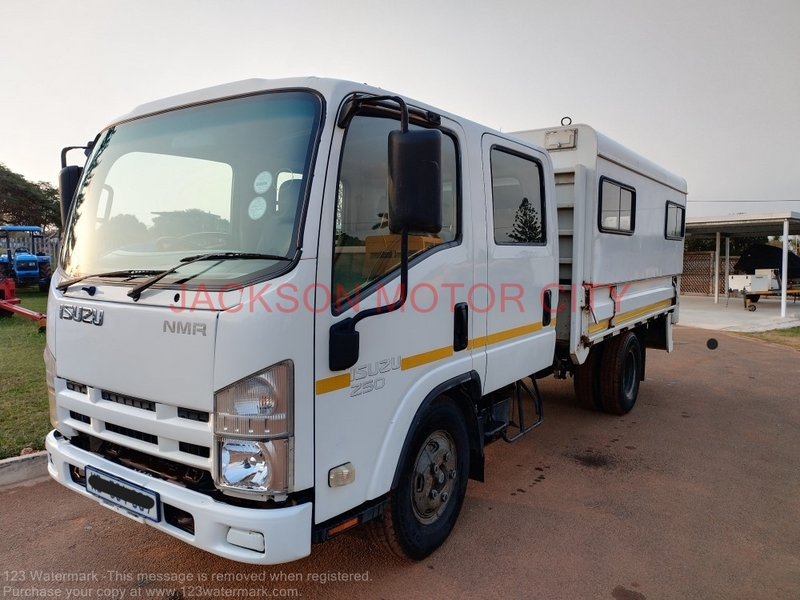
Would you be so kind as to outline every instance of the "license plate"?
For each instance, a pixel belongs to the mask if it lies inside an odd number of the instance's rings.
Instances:
[[[113,505],[120,507],[133,514],[157,522],[161,520],[159,494],[149,490],[88,466],[85,469],[87,491],[99,498]]]

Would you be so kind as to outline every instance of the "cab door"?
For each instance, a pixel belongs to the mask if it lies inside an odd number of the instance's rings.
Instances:
[[[331,326],[369,308],[388,308],[399,296],[400,236],[389,231],[387,195],[389,131],[401,129],[395,113],[376,106],[352,116],[344,130],[337,128],[332,155],[329,169],[321,227],[316,292],[315,343],[315,520],[318,524],[386,493],[390,488],[402,446],[417,409],[428,394],[441,383],[473,371],[469,342],[472,314],[467,307],[467,296],[473,282],[472,248],[463,224],[469,222],[469,208],[463,200],[460,151],[462,136],[459,125],[442,118],[442,175],[443,229],[437,234],[409,235],[409,288],[404,309],[364,318],[355,326],[360,338],[358,362],[347,371],[331,371],[329,338]],[[330,479],[333,469],[342,465],[355,476],[346,486]],[[435,127],[431,123],[414,124],[410,127]]]
[[[486,229],[488,253],[487,276],[486,336],[475,343],[485,345],[486,356],[485,392],[491,391],[552,365],[555,340],[558,274],[557,255],[558,235],[555,210],[548,199],[554,196],[549,157],[545,153],[494,135],[485,134],[482,141],[482,151],[487,221]]]

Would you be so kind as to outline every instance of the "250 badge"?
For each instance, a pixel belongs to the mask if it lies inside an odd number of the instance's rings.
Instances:
[[[382,389],[385,385],[385,378],[378,375],[383,375],[399,369],[401,365],[401,356],[394,357],[380,360],[351,368],[351,377],[350,396],[353,397],[361,395],[377,390]]]

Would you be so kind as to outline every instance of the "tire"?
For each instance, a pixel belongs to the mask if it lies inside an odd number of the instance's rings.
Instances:
[[[440,395],[425,411],[414,429],[400,464],[398,482],[382,515],[369,523],[370,536],[378,545],[402,558],[421,561],[442,545],[453,529],[464,501],[469,471],[469,445],[464,417],[456,404],[449,398]]]
[[[602,406],[605,411],[613,414],[622,415],[627,414],[633,407],[637,398],[642,369],[642,349],[637,335],[629,330],[606,342],[606,347],[603,354],[600,388]]]
[[[39,275],[38,288],[40,292],[48,292],[49,290],[52,274],[51,267],[50,263],[44,262],[39,262]]]
[[[754,303],[758,302],[760,298],[760,294],[750,294],[746,296],[746,297],[749,302]]]
[[[575,366],[573,381],[575,394],[581,406],[587,409],[602,411],[603,407],[601,399],[600,386],[600,370],[602,359],[603,344],[596,345],[591,348],[584,364]]]

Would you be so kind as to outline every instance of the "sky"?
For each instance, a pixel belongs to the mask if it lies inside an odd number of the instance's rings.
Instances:
[[[0,28],[0,163],[31,180],[56,183],[62,147],[86,143],[107,123],[142,103],[200,88],[242,79],[316,75],[364,82],[399,93],[506,132],[557,125],[564,116],[593,127],[686,180],[689,191],[688,217],[800,210],[800,4],[799,0],[414,0],[395,2],[359,0],[216,0],[3,0]]]

